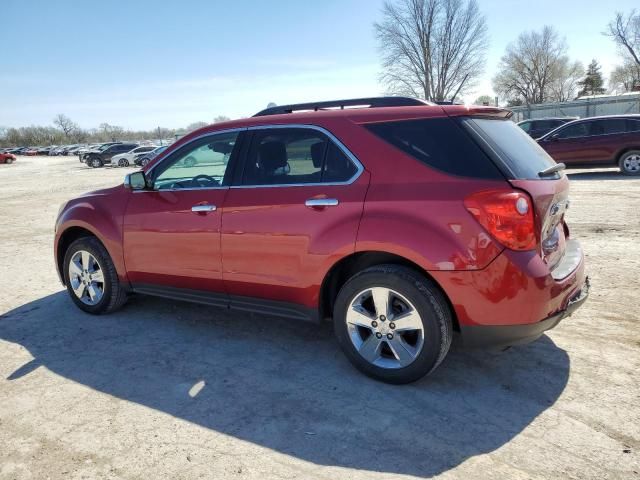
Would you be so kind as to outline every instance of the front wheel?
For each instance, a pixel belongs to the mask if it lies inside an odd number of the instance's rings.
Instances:
[[[433,282],[412,269],[395,265],[382,265],[369,268],[355,275],[341,288],[334,305],[334,326],[336,336],[345,354],[356,368],[374,378],[388,383],[401,384],[413,382],[432,372],[445,358],[452,340],[452,316],[444,296]]]
[[[129,165],[129,163],[127,159],[121,158],[123,159],[119,159],[118,164],[119,167],[128,167]]]
[[[103,166],[103,163],[101,159],[97,157],[95,157],[88,160],[89,164],[94,168],[99,168]]]
[[[619,162],[619,167],[622,173],[626,175],[640,175],[640,151],[636,150],[625,152],[625,153],[621,155]]]
[[[120,284],[115,267],[105,247],[95,237],[84,237],[75,241],[70,245],[65,254],[63,268],[64,280],[70,297],[79,308],[88,313],[95,314],[109,313],[122,306],[126,300],[126,292]]]

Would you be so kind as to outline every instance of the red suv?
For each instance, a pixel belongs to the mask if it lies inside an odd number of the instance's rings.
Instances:
[[[613,116],[594,117],[570,122],[550,132],[538,140],[541,146],[558,162],[564,163],[568,166],[586,168],[597,168],[618,166],[623,174],[630,175],[640,175],[640,115]]]
[[[503,347],[531,341],[573,312],[587,297],[588,285],[581,248],[564,221],[570,183],[560,168],[530,137],[508,119],[511,113],[498,108],[430,105],[414,99],[392,97],[283,106],[268,109],[251,118],[217,124],[197,130],[174,144],[139,172],[128,175],[123,185],[89,193],[62,206],[56,223],[55,258],[59,275],[76,305],[90,314],[108,313],[123,305],[129,293],[140,293],[246,311],[317,321],[331,318],[341,347],[354,365],[368,375],[392,383],[411,382],[434,370],[446,355],[455,334],[464,344]],[[196,164],[183,161],[195,157]]]

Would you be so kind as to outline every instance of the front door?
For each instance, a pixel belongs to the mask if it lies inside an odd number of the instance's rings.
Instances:
[[[357,160],[340,144],[326,132],[312,127],[274,127],[252,130],[252,137],[243,170],[226,196],[222,220],[223,277],[234,307],[252,309],[251,300],[237,297],[254,297],[302,305],[313,310],[318,304],[318,291],[324,275],[333,263],[343,256],[354,251],[358,225],[362,212],[369,177]],[[279,309],[281,315],[288,313]]]
[[[124,222],[124,246],[126,266],[131,283],[140,290],[165,287],[214,292],[223,292],[221,266],[220,237],[221,213],[231,175],[230,166],[234,163],[239,144],[239,131],[202,136],[185,144],[152,168],[147,174],[151,186],[148,190],[132,191]]]

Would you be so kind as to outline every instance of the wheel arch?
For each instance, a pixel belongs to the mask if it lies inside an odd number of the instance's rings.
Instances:
[[[342,258],[332,266],[325,276],[320,289],[319,307],[320,319],[332,317],[333,305],[340,289],[348,279],[357,273],[367,268],[378,265],[387,264],[399,265],[411,268],[430,280],[440,291],[446,300],[452,316],[454,331],[460,331],[458,320],[452,303],[447,294],[435,279],[423,268],[414,262],[402,256],[387,252],[379,251],[361,251]]]
[[[93,237],[104,246],[104,244],[94,232],[82,226],[71,226],[61,233],[57,243],[56,254],[56,266],[59,277],[62,283],[65,284],[64,280],[63,263],[65,255],[70,245],[79,238],[88,237]]]

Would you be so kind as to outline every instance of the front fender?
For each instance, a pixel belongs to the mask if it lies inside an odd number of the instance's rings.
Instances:
[[[85,230],[96,237],[104,245],[112,260],[121,282],[128,283],[122,245],[123,234],[122,229],[124,213],[128,197],[121,187],[95,193],[70,201],[61,213],[57,221],[54,245],[55,256],[56,260],[65,254],[59,250],[69,238],[65,237],[81,229]]]

